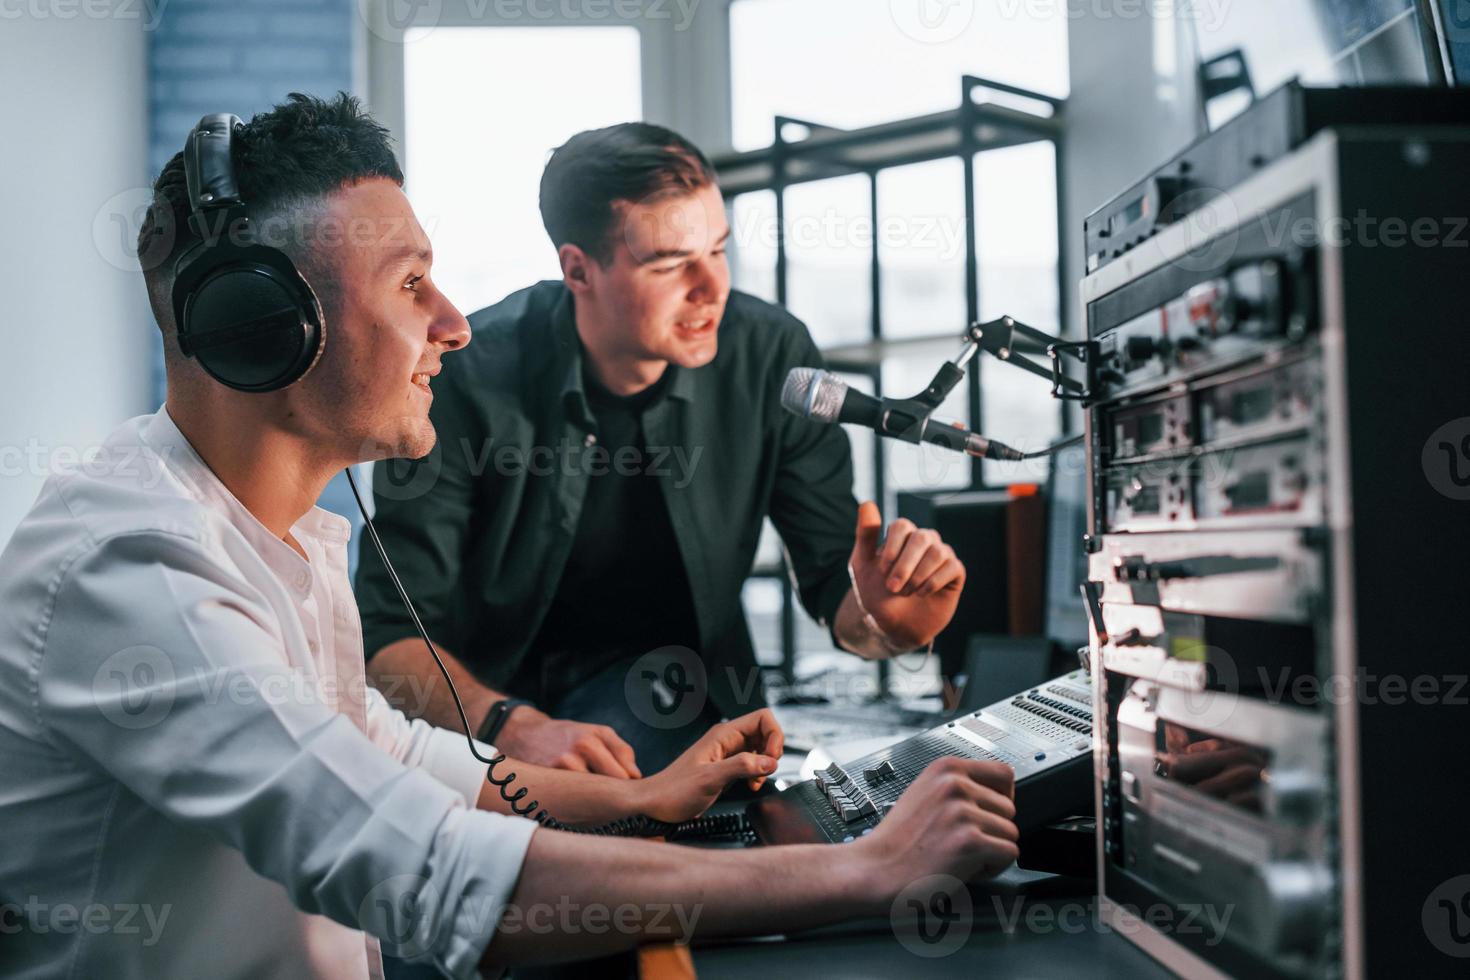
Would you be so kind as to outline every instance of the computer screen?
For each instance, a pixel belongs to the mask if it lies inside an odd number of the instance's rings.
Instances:
[[[1085,467],[1086,445],[1075,445],[1053,454],[1046,487],[1047,521],[1046,608],[1046,632],[1051,639],[1066,649],[1087,643],[1088,625],[1080,587],[1086,579],[1087,560],[1082,541],[1086,528],[1087,481]]]
[[[1243,65],[1239,84],[1205,102],[1205,110],[1210,129],[1215,129],[1249,105],[1252,97],[1266,94],[1295,77],[1308,85],[1443,84],[1449,71],[1442,18],[1453,15],[1453,5],[1434,7],[1439,0],[1233,0],[1208,17],[1202,5],[1190,20],[1205,73],[1210,73],[1209,63],[1223,59],[1233,74]]]

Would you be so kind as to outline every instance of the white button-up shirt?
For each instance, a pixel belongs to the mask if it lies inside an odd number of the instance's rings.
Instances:
[[[119,427],[94,457],[52,478],[0,557],[0,973],[8,977],[374,977],[381,974],[380,944],[409,958],[430,957],[453,976],[472,976],[513,890],[535,823],[472,809],[485,775],[461,735],[408,720],[365,683],[360,623],[347,576],[348,522],[315,508],[291,529],[309,560],[264,528],[209,470],[163,409]]]

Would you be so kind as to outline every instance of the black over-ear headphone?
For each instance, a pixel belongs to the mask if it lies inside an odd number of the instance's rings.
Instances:
[[[243,121],[231,113],[207,114],[189,136],[183,155],[191,215],[188,226],[200,240],[177,260],[172,298],[180,352],[196,359],[207,373],[232,389],[265,393],[287,387],[309,371],[321,354],[325,341],[320,307],[315,295],[288,256],[278,249],[257,241],[238,188],[231,153],[233,135]]]

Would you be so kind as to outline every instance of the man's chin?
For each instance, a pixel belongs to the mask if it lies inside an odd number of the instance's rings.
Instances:
[[[437,442],[437,434],[432,424],[425,418],[412,423],[404,430],[396,433],[370,437],[364,441],[359,452],[359,462],[372,462],[384,459],[422,459],[432,451]]]
[[[682,368],[691,369],[701,367],[711,362],[717,354],[717,344],[713,338],[708,342],[695,346],[682,346],[666,359]]]

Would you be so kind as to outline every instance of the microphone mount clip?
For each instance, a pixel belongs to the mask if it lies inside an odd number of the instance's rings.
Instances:
[[[1052,385],[1051,396],[1063,400],[1086,402],[1092,397],[1088,385],[1067,376],[1063,371],[1061,360],[1064,354],[1085,365],[1097,357],[1097,344],[1093,341],[1068,342],[1023,323],[1007,315],[987,322],[971,324],[966,333],[968,343],[961,357],[966,361],[977,350],[983,350],[1006,362],[1050,381]],[[1044,353],[1050,362],[1048,368],[1024,355]]]

